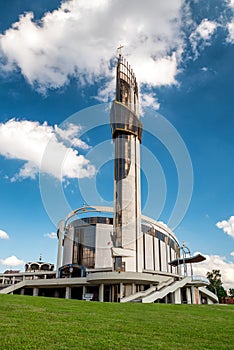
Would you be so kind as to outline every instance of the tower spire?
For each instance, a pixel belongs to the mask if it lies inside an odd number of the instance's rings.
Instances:
[[[113,227],[115,239],[114,248],[118,248],[118,253],[114,259],[114,267],[116,271],[125,270],[139,272],[142,270],[142,262],[138,253],[140,251],[142,242],[140,239],[141,233],[141,202],[140,197],[141,193],[140,186],[140,145],[142,134],[142,124],[139,119],[138,102],[138,87],[134,73],[127,61],[122,59],[122,52],[123,44],[118,47],[119,53],[116,75],[116,98],[112,105],[110,116],[112,135],[114,142],[115,163],[114,164],[114,218]],[[128,255],[126,256],[126,250]]]
[[[122,50],[124,47],[124,45],[119,44],[121,45],[116,49],[119,51],[119,58],[122,57]]]

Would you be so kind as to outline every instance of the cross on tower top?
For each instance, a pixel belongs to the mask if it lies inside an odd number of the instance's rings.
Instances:
[[[119,50],[119,56],[122,56],[122,48],[125,46],[123,45],[119,44],[121,45],[116,49]]]

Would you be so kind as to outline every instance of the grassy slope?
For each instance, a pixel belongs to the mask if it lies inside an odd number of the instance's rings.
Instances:
[[[101,303],[38,297],[10,295],[0,295],[0,350],[13,349],[35,349],[39,350],[64,349],[171,349],[187,349],[194,349],[234,349],[234,334],[233,330],[234,312],[234,306],[182,305],[148,304],[123,304]]]

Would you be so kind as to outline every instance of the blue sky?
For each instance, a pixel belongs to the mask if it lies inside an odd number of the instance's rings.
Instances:
[[[144,214],[173,226],[180,241],[185,241],[193,253],[199,251],[206,255],[207,261],[197,266],[197,273],[204,274],[213,268],[221,269],[226,288],[234,285],[234,195],[232,190],[234,170],[233,158],[234,144],[233,91],[234,79],[233,68],[234,46],[234,0],[158,1],[149,0],[143,5],[141,1],[75,0],[68,1],[44,0],[38,2],[14,0],[7,2],[1,0],[0,5],[0,206],[0,272],[8,268],[23,269],[23,262],[37,260],[41,253],[44,260],[56,263],[57,240],[53,238],[56,220],[67,213],[67,209],[80,207],[85,200],[89,204],[111,204],[113,189],[113,149],[107,111],[115,90],[114,79],[117,49],[121,42],[124,46],[123,53],[133,68],[140,84],[142,117],[145,128],[142,146],[142,206]],[[180,206],[177,210],[189,203],[188,209],[170,218],[179,192]],[[67,206],[56,199],[61,187]],[[53,211],[47,197],[52,197]],[[193,170],[193,177],[190,166],[190,159]],[[63,162],[58,163],[59,156]]]

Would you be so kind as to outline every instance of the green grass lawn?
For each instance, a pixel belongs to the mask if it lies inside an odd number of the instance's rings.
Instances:
[[[64,349],[172,349],[194,349],[234,349],[234,306],[220,305],[189,305],[143,304],[134,303],[124,304],[102,303],[39,297],[8,295],[0,295],[0,350],[12,349],[17,350],[22,349],[53,350]]]

